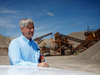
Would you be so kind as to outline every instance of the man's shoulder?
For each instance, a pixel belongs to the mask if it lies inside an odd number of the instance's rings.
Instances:
[[[20,39],[20,37],[18,37],[14,39],[10,42],[9,47],[10,49],[10,47],[14,47],[15,46],[20,47],[19,43]]]
[[[12,43],[17,42],[21,40],[21,37],[18,37],[14,39],[10,42]]]

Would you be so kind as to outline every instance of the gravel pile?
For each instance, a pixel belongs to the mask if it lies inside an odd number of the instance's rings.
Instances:
[[[78,32],[74,32],[70,34],[67,35],[78,39],[85,40],[84,32],[80,32],[82,31]],[[69,40],[69,42],[73,44],[73,47],[75,47],[79,45],[80,43],[75,41]]]
[[[91,60],[98,61],[100,64],[100,41],[98,41],[98,42],[83,52],[79,54],[79,55],[74,58],[74,59],[79,60]]]

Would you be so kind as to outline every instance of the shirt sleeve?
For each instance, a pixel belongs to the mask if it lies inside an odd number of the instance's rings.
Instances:
[[[37,67],[38,65],[38,63],[34,63],[29,61],[24,61],[21,56],[20,50],[20,46],[19,45],[16,41],[12,41],[9,46],[9,50],[8,55],[9,55],[10,63],[11,65],[22,66],[30,66]]]

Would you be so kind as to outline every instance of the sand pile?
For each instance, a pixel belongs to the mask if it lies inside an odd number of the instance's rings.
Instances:
[[[70,34],[67,35],[78,39],[85,40],[84,32],[80,32],[82,31],[78,32],[74,32]],[[75,41],[69,40],[69,42],[73,44],[73,47],[75,47],[79,45],[80,43]]]
[[[82,31],[78,32],[74,32],[70,34],[67,35],[70,36],[83,40],[85,40],[84,32],[80,32]]]
[[[98,42],[83,52],[74,58],[74,59],[79,60],[92,60],[99,61],[100,63],[100,41],[98,41]]]

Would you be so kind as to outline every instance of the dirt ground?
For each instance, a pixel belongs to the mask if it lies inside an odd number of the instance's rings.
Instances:
[[[51,56],[45,57],[47,61],[48,64],[49,62],[50,67],[63,69],[66,70],[71,70],[85,72],[95,73],[100,74],[100,63],[93,61],[88,60],[82,61],[83,60],[80,61],[72,59],[77,56],[76,55],[72,55],[68,56],[69,55],[65,56],[67,55],[63,56]]]
[[[88,60],[84,61],[73,60],[75,59],[72,59],[78,55],[65,55],[63,56],[45,56],[45,58],[51,69],[52,68],[57,68],[67,70],[79,71],[83,72],[87,72],[100,74],[100,63],[93,61]],[[10,64],[9,61],[9,57],[7,56],[0,56],[0,65],[9,65]]]

